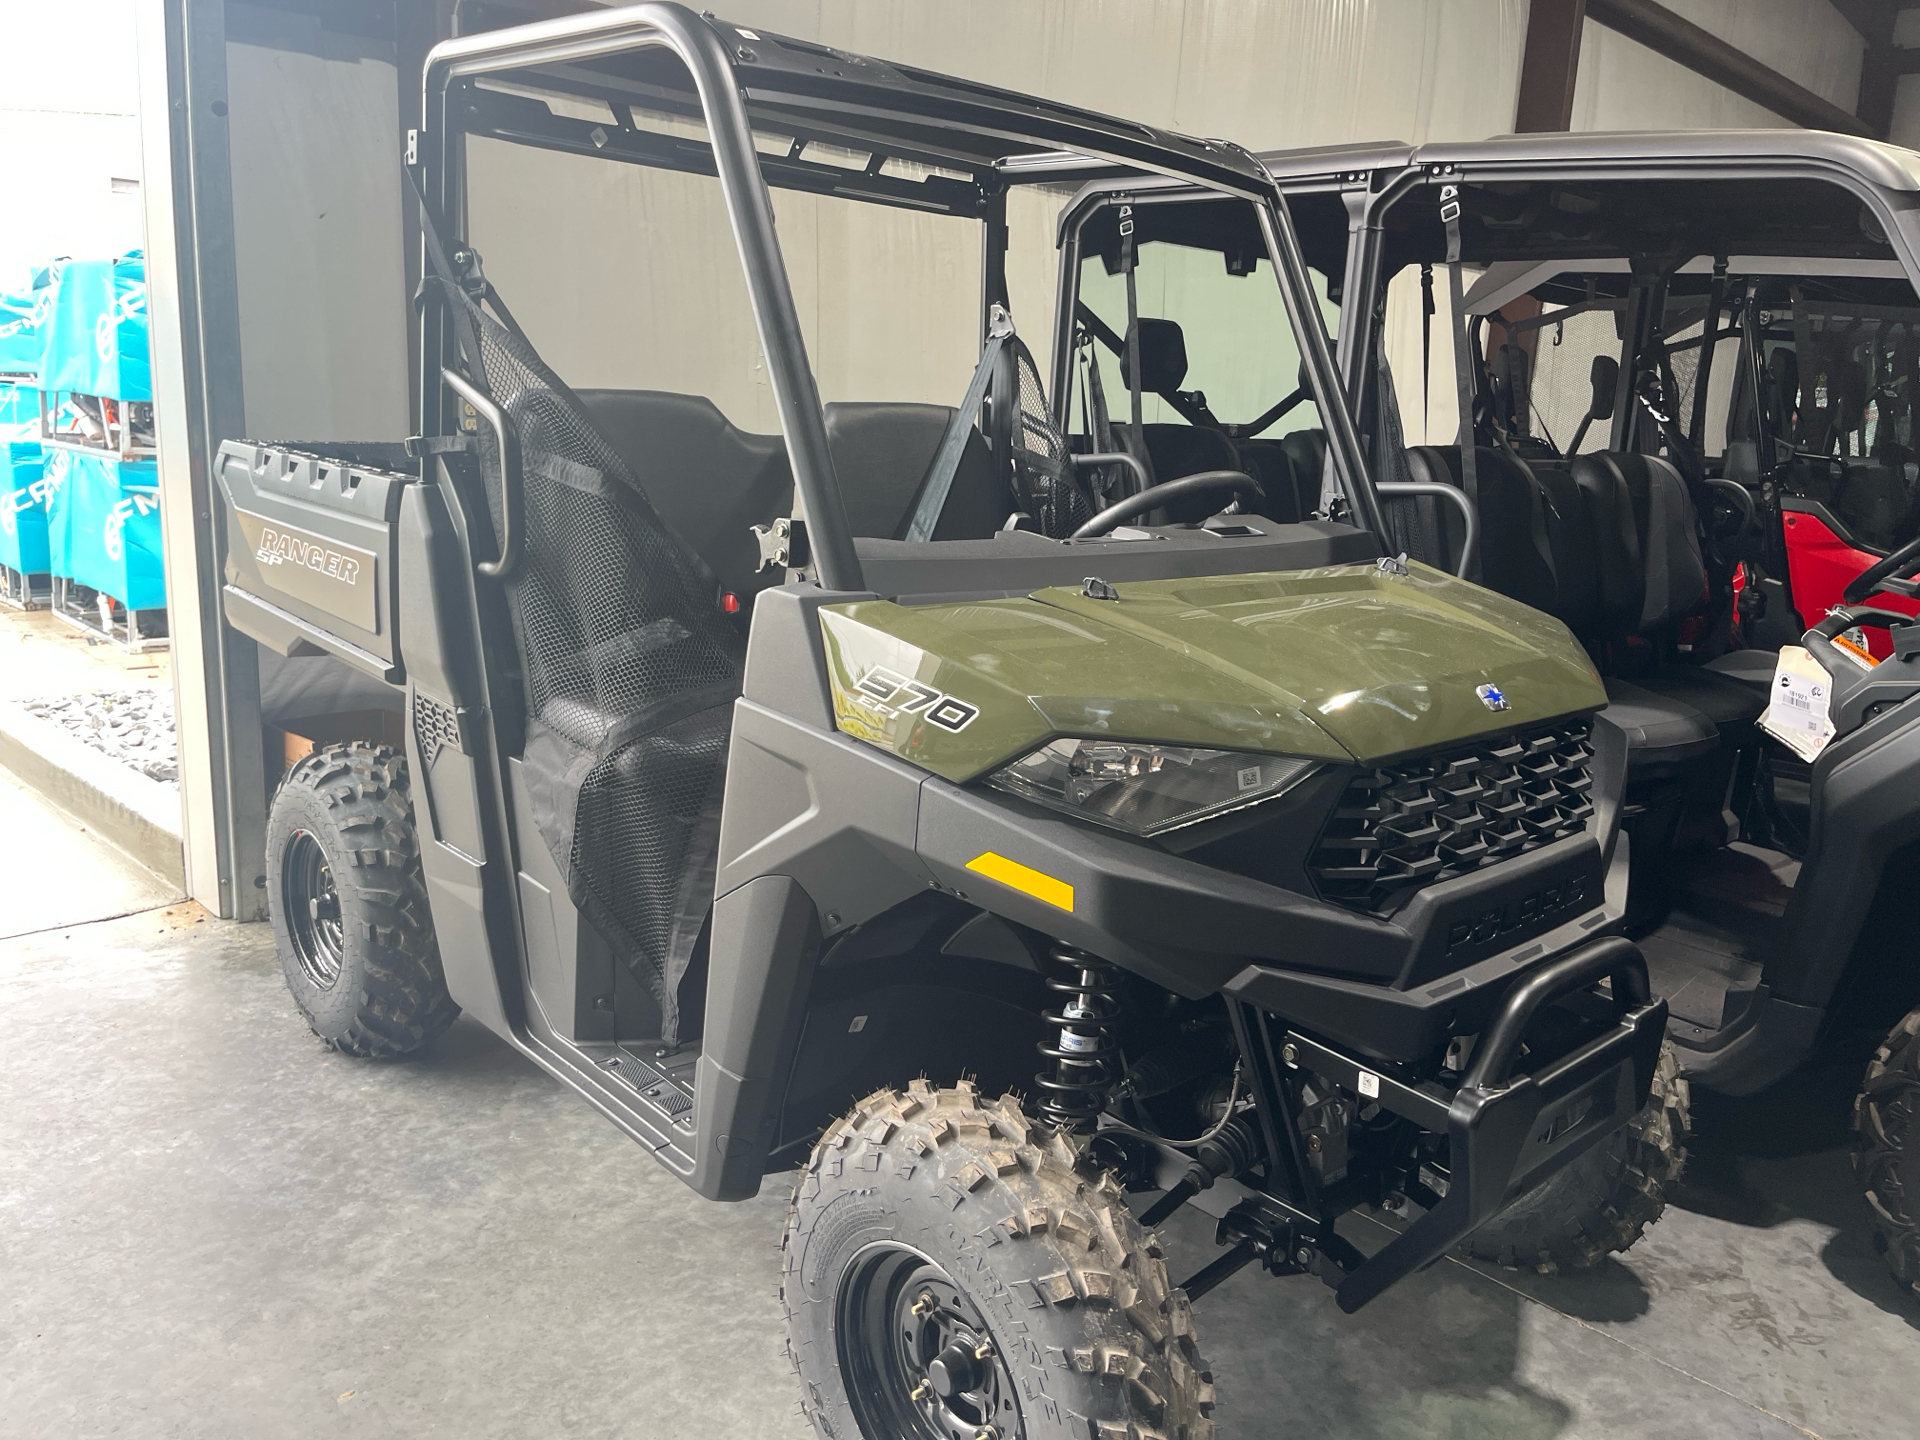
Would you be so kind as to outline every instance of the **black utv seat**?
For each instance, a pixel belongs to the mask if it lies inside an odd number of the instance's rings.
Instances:
[[[1694,508],[1681,475],[1665,459],[1636,453],[1598,452],[1574,458],[1571,473],[1588,498],[1596,523],[1597,554],[1603,573],[1617,572],[1618,583],[1609,587],[1619,607],[1606,616],[1611,634],[1656,634],[1674,625],[1701,600],[1708,584],[1698,543]],[[1751,742],[1754,724],[1766,702],[1766,696],[1738,679],[1703,666],[1665,663],[1627,677],[1638,687],[1694,708],[1711,720],[1726,744],[1738,748]],[[1627,598],[1637,587],[1640,603],[1636,614]],[[1609,510],[1616,523],[1608,524],[1600,517]]]
[[[857,537],[902,539],[920,490],[956,410],[931,404],[880,402],[832,402],[824,407],[827,436],[852,533]],[[990,539],[1015,509],[1012,496],[996,475],[985,440],[972,428],[932,536],[936,540]]]
[[[1154,422],[1141,425],[1141,438],[1156,484],[1212,470],[1242,470],[1242,460],[1234,443],[1221,431],[1205,425]],[[1177,393],[1189,370],[1182,327],[1173,320],[1142,317],[1138,323],[1138,348],[1140,364],[1140,387],[1145,395],[1165,397]],[[1170,518],[1177,522],[1197,521],[1212,513],[1224,501],[1201,495],[1169,507]],[[1131,371],[1124,351],[1118,358],[1123,383],[1131,384]],[[1131,431],[1131,424],[1120,420],[1112,427],[1123,436]]]
[[[777,570],[762,571],[752,528],[791,513],[793,488],[783,437],[740,431],[707,397],[654,391],[591,389],[575,392],[594,426],[641,480],[655,509],[713,570],[723,589],[744,596],[782,578]],[[894,539],[901,530],[954,411],[951,407],[904,403],[850,402],[825,405],[826,430],[854,535]],[[985,539],[1004,522],[1013,505],[997,480],[984,442],[975,428],[970,435],[933,538]]]
[[[1241,440],[1237,444],[1241,469],[1260,483],[1265,496],[1260,513],[1283,523],[1303,521],[1319,507],[1317,471],[1309,486],[1301,476],[1284,446],[1276,440]]]
[[[1606,721],[1625,733],[1628,747],[1628,774],[1635,779],[1671,775],[1719,750],[1723,744],[1718,729],[1708,716],[1672,696],[1656,693],[1619,678],[1604,678],[1608,702],[1603,712]]]
[[[640,479],[655,510],[712,569],[723,589],[743,596],[761,587],[758,550],[750,528],[791,512],[792,484],[783,437],[742,432],[706,397],[665,392],[613,389],[588,389],[575,392],[592,425]]]
[[[1778,650],[1750,648],[1732,652],[1707,663],[1706,669],[1757,689],[1764,696],[1770,692],[1778,663]]]
[[[1482,446],[1475,451],[1481,534],[1481,583],[1560,618],[1578,637],[1597,642],[1669,620],[1670,577],[1656,605],[1649,593],[1631,487],[1619,468],[1541,459],[1521,460],[1505,451]],[[1724,741],[1740,744],[1754,712],[1742,686],[1691,669],[1669,681],[1664,671],[1650,677],[1607,677],[1607,720],[1628,736],[1630,773],[1637,777],[1670,774],[1719,750]],[[1407,455],[1414,479],[1462,484],[1458,446],[1412,448]],[[1451,506],[1435,509],[1441,553],[1428,561],[1454,569],[1465,530]],[[1647,512],[1665,518],[1671,496],[1663,493],[1646,503]]]
[[[1318,428],[1305,428],[1283,434],[1277,442],[1291,461],[1298,489],[1302,497],[1309,497],[1305,514],[1319,510],[1327,450],[1327,441],[1324,431]]]
[[[1166,481],[1209,470],[1239,468],[1239,456],[1232,442],[1220,431],[1190,424],[1153,422],[1142,426],[1156,481]]]
[[[1542,498],[1538,486],[1503,452],[1479,446],[1475,451],[1475,478],[1481,522],[1480,584],[1537,609],[1558,614],[1558,594]],[[1416,482],[1463,486],[1460,447],[1421,446],[1407,451],[1410,472]],[[1455,569],[1465,534],[1463,519],[1452,504],[1436,506],[1445,541],[1445,568]]]
[[[1834,514],[1854,535],[1885,546],[1909,511],[1911,499],[1905,473],[1906,465],[1875,462],[1857,461],[1848,465],[1830,503]]]

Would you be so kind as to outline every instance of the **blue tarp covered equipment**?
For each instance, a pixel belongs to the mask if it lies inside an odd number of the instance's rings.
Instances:
[[[49,572],[48,520],[41,446],[34,440],[0,438],[0,565],[22,574],[43,574]]]
[[[37,376],[40,369],[44,323],[51,309],[64,262],[55,262],[34,272],[29,289],[17,292],[0,292],[0,373]]]
[[[137,251],[110,261],[67,261],[59,272],[49,312],[40,327],[41,347],[38,366],[41,388],[132,401],[148,401],[152,399],[143,255]]]
[[[0,439],[37,437],[39,424],[39,392],[31,387],[0,382]]]
[[[49,570],[46,503],[42,451],[38,438],[38,391],[26,387],[0,384],[0,565],[23,574],[43,574]]]
[[[52,573],[112,596],[130,609],[153,609],[165,606],[157,466],[152,459],[124,461],[112,456],[57,449],[46,456],[44,483],[47,494],[49,558]]]

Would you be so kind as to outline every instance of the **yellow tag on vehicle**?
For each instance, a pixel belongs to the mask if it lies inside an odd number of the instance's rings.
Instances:
[[[968,862],[967,869],[1070,913],[1074,905],[1074,890],[1071,884],[993,852],[985,852]]]

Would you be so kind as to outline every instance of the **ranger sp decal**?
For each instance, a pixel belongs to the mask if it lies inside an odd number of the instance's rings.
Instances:
[[[932,725],[952,733],[960,733],[979,715],[978,707],[882,667],[872,667],[855,685],[865,702],[884,716],[919,715]]]
[[[230,566],[243,555],[258,570],[257,577],[242,582],[275,600],[283,596],[374,634],[379,629],[377,560],[374,552],[337,537],[317,534],[277,519],[269,519],[236,506],[231,510],[247,546],[243,552],[236,544],[229,551]]]
[[[339,551],[268,526],[263,526],[254,557],[264,565],[273,566],[289,563],[322,573],[350,585],[356,584],[360,564],[358,560]]]

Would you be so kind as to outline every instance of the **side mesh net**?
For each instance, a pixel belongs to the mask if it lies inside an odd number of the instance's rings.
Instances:
[[[1006,340],[1012,354],[1018,392],[1018,406],[1014,421],[1012,484],[1017,507],[1033,517],[1045,535],[1055,539],[1068,537],[1093,515],[1092,505],[1074,473],[1065,439],[1053,423],[1038,369],[1028,349],[1016,335]]]
[[[510,419],[523,454],[523,559],[505,584],[523,671],[527,718],[524,764],[536,826],[568,882],[571,897],[660,1006],[663,1040],[679,1039],[678,989],[711,903],[731,708],[742,681],[741,643],[720,612],[714,575],[654,511],[643,482],[593,428],[576,399],[522,338],[499,323],[456,285],[441,286],[468,321],[487,389]],[[496,534],[502,522],[498,456],[490,432],[481,427],[482,464]]]

